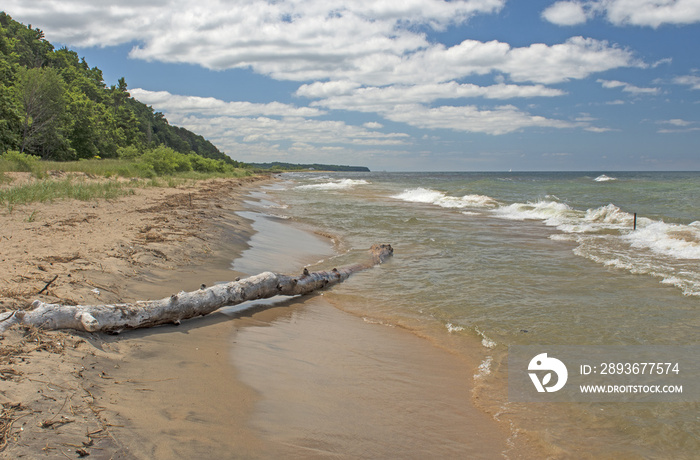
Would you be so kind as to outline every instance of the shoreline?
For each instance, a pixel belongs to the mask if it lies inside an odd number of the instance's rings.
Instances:
[[[364,396],[348,401],[341,390],[319,398],[318,387],[303,384],[296,396],[288,394],[280,399],[269,378],[257,381],[250,376],[251,363],[266,377],[286,370],[278,382],[290,377],[295,361],[341,363],[354,354],[363,355],[362,372],[371,372],[374,383],[382,387],[384,377],[389,376],[386,396],[400,388],[402,379],[428,363],[445,363],[430,372],[440,378],[431,383],[419,376],[410,378],[424,391],[410,394],[416,406],[398,418],[413,428],[392,433],[420,433],[423,427],[410,424],[442,394],[455,396],[439,402],[440,407],[457,406],[460,419],[468,433],[450,433],[450,443],[469,448],[475,458],[489,458],[508,451],[508,458],[530,458],[524,451],[513,451],[506,428],[474,407],[463,380],[471,378],[471,369],[461,369],[453,356],[412,333],[366,322],[325,302],[320,295],[233,313],[223,311],[174,326],[123,332],[120,336],[66,332],[46,333],[40,341],[63,344],[56,354],[33,349],[34,342],[15,329],[0,342],[5,348],[21,342],[25,348],[6,367],[18,373],[9,376],[10,387],[1,393],[3,405],[19,404],[8,432],[10,441],[0,457],[13,458],[20,456],[50,457],[62,454],[74,457],[81,449],[93,458],[185,458],[199,455],[220,458],[268,458],[285,454],[301,458],[355,458],[347,445],[308,446],[281,438],[270,431],[278,417],[293,417],[282,425],[289,434],[298,428],[294,412],[278,410],[261,419],[261,407],[277,403],[280,409],[313,398],[312,407],[325,407],[334,414],[337,423],[353,421],[374,431],[364,420],[378,410],[402,407],[403,402],[381,397],[362,412],[359,408],[344,422],[335,405],[362,405]],[[156,298],[237,276],[230,263],[249,247],[253,224],[239,216],[247,194],[260,183],[236,188],[235,193],[222,193],[222,184],[212,184],[201,191],[177,190],[158,198],[149,196],[146,217],[164,217],[176,225],[170,231],[154,230],[169,241],[143,237],[138,222],[133,224],[137,238],[130,247],[143,257],[162,250],[166,262],[147,270],[136,270],[147,265],[132,266],[132,271],[80,270],[71,288],[91,291],[97,273],[102,273],[100,299],[128,292],[131,298]],[[275,363],[271,350],[248,338],[261,328],[275,334],[275,340],[295,344],[298,332],[285,326],[288,317],[295,314],[300,326],[311,332],[327,329],[337,338],[353,330],[372,351],[357,351],[352,334],[324,359],[328,335],[312,338],[302,350],[291,348],[286,360]],[[386,350],[403,350],[386,359],[384,367],[370,366]],[[188,201],[192,192],[198,210],[188,222],[175,219],[192,211]],[[381,448],[382,438],[367,441],[360,432],[357,439]],[[60,283],[48,292],[54,296],[65,295]],[[98,216],[75,225],[90,227],[100,220]],[[181,239],[171,236],[186,228],[193,234]],[[85,298],[92,294],[72,292],[68,299]],[[124,220],[126,211],[107,210]],[[427,454],[414,444],[414,457]],[[321,365],[315,370],[327,372],[334,366]],[[415,351],[409,356],[403,354],[406,346]],[[81,267],[82,256],[70,261]],[[106,203],[97,203],[96,209],[106,210]],[[431,430],[443,430],[438,421]],[[460,458],[458,447],[451,458]]]

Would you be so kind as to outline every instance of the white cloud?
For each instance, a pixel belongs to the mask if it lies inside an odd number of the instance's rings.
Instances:
[[[429,129],[442,128],[465,132],[479,132],[496,135],[504,134],[530,127],[548,127],[553,128],[574,127],[571,123],[534,116],[510,106],[498,107],[492,110],[482,110],[474,106],[441,106],[430,108],[429,104],[437,100],[482,97],[488,99],[506,99],[518,97],[552,97],[567,94],[561,90],[549,88],[541,85],[525,86],[500,84],[484,87],[471,84],[459,84],[454,82],[406,86],[370,87],[354,88],[350,85],[317,82],[309,85],[304,85],[299,88],[297,95],[309,97],[324,97],[311,105],[337,110],[351,110],[376,113],[390,120],[405,123],[416,127]]]
[[[656,132],[663,134],[673,134],[684,133],[695,132],[700,131],[700,127],[690,127],[692,128],[678,129],[660,129]]]
[[[50,39],[73,46],[107,46],[126,43],[136,43],[130,54],[134,58],[162,62],[195,64],[210,69],[250,68],[257,72],[277,79],[294,81],[341,80],[368,85],[435,83],[494,72],[506,73],[515,82],[557,83],[585,77],[593,73],[638,64],[629,51],[611,46],[607,42],[576,37],[556,45],[535,44],[528,47],[514,48],[504,42],[467,40],[450,47],[428,41],[421,28],[443,29],[452,24],[462,24],[474,15],[498,12],[505,4],[505,0],[408,0],[400,2],[393,0],[291,0],[238,2],[233,8],[222,0],[201,0],[195,3],[184,0],[128,0],[117,6],[86,0],[45,0],[41,2],[6,0],[4,8],[24,21],[40,25]]]
[[[700,90],[700,76],[694,75],[687,75],[685,76],[680,76],[673,79],[673,82],[680,85],[685,85],[689,86],[693,90]]]
[[[605,11],[608,20],[616,25],[625,25],[648,26],[655,28],[667,24],[682,25],[700,22],[700,1],[696,0],[607,0],[600,5]]]
[[[664,25],[686,25],[700,22],[700,1],[696,0],[598,0],[592,1],[562,1],[554,3],[542,13],[543,18],[555,24],[562,25],[572,25],[581,24],[594,15],[603,15],[611,23],[618,26],[631,25],[657,28]]]
[[[654,87],[639,87],[628,83],[615,80],[604,80],[600,79],[596,81],[601,83],[602,87],[607,89],[618,88],[622,88],[622,91],[634,94],[659,94],[661,89]]]
[[[668,124],[679,127],[686,127],[694,124],[694,122],[687,121],[682,119],[672,119],[668,120],[664,120],[656,123],[663,124]]]
[[[565,26],[569,26],[581,24],[586,22],[588,18],[581,3],[573,1],[560,1],[553,4],[542,12],[542,17],[548,21],[555,24]]]
[[[508,72],[515,81],[533,81],[547,84],[585,78],[594,73],[601,72],[621,67],[637,66],[641,67],[645,65],[636,60],[631,51],[614,46],[610,46],[608,42],[582,37],[572,37],[563,43],[550,46],[542,44],[534,44],[526,48],[518,48],[513,50],[510,58],[500,70]]]
[[[490,110],[481,110],[474,106],[445,106],[430,108],[420,105],[397,106],[391,111],[385,114],[388,119],[424,129],[448,129],[456,131],[501,135],[533,127],[560,128],[572,128],[580,125],[580,124],[559,120],[548,119],[544,117],[532,115],[522,111],[511,105],[496,107]]]
[[[657,121],[656,123],[662,125],[670,125],[672,128],[663,128],[658,130],[657,132],[663,134],[669,134],[684,133],[695,132],[700,131],[700,127],[698,122],[689,121],[677,118],[673,119]]]
[[[670,58],[663,58],[655,62],[650,65],[651,68],[655,68],[660,66],[663,65],[668,65],[672,64],[673,60],[673,59],[669,57]]]
[[[392,0],[292,0],[236,2],[235,6],[224,0],[201,0],[194,2],[183,0],[123,0],[118,5],[90,0],[45,0],[38,2],[23,0],[6,0],[3,6],[5,10],[29,22],[40,23],[51,39],[76,46],[108,46],[135,41],[141,43],[133,50],[133,56],[170,62],[196,62],[209,68],[228,68],[239,65],[249,65],[257,61],[270,61],[270,56],[284,56],[297,62],[324,60],[331,61],[348,56],[358,56],[383,51],[400,52],[427,44],[423,35],[409,30],[418,24],[440,30],[450,25],[463,23],[476,14],[497,13],[504,5],[506,0],[407,0],[399,2]]]
[[[406,146],[410,136],[404,133],[385,133],[375,130],[383,126],[378,123],[366,123],[364,127],[349,125],[341,121],[317,120],[306,118],[312,116],[317,116],[324,113],[314,108],[298,108],[282,103],[256,104],[245,102],[227,102],[212,98],[173,95],[164,91],[154,92],[136,88],[130,91],[132,96],[164,113],[171,123],[186,128],[204,136],[224,151],[235,152],[236,158],[254,162],[256,154],[278,157],[283,156],[289,151],[298,151],[301,146],[314,146],[305,153],[329,147],[339,150],[347,150],[351,148]]]
[[[416,104],[428,104],[440,99],[480,98],[493,99],[500,99],[561,96],[567,93],[558,89],[548,88],[542,85],[526,86],[500,84],[484,87],[471,84],[460,84],[453,82],[417,85],[411,86],[398,85],[383,87],[366,87],[340,91],[335,95],[325,86],[332,83],[316,83],[309,85],[301,85],[296,95],[313,98],[318,97],[324,97],[320,101],[316,101],[311,105],[335,109],[352,110],[381,113],[397,105]]]
[[[170,113],[197,113],[205,115],[255,116],[310,117],[316,117],[326,113],[315,108],[305,107],[298,108],[291,105],[275,102],[261,104],[242,101],[227,102],[211,97],[202,97],[174,95],[166,91],[151,91],[138,88],[129,90],[132,97],[148,105],[156,106],[159,110]]]
[[[341,121],[322,121],[299,118],[276,119],[265,117],[220,117],[210,118],[192,115],[181,118],[177,116],[172,117],[178,124],[187,128],[196,128],[196,132],[208,131],[212,139],[223,138],[236,138],[243,142],[301,142],[311,145],[404,145],[409,135],[402,133],[391,133],[387,134],[347,124]]]
[[[466,40],[449,48],[439,43],[402,55],[395,55],[383,53],[348,62],[348,68],[338,68],[328,72],[317,69],[314,73],[284,74],[291,79],[319,79],[342,80],[346,91],[353,89],[352,84],[379,86],[394,84],[413,85],[444,82],[476,75],[484,75],[495,72],[506,74],[515,82],[532,82],[546,84],[562,83],[574,79],[586,78],[592,74],[622,67],[646,66],[636,59],[631,51],[612,45],[607,42],[583,37],[572,37],[563,43],[552,45],[538,43],[525,47],[513,48],[507,43],[496,41],[482,42],[474,40]],[[324,90],[333,90],[324,86]]]

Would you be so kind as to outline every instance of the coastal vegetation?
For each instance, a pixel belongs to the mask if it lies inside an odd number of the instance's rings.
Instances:
[[[251,174],[249,170],[238,168],[220,160],[205,158],[195,154],[182,154],[162,145],[142,153],[127,148],[120,152],[120,157],[113,159],[94,159],[64,162],[40,160],[35,156],[14,151],[8,152],[0,155],[0,204],[9,207],[19,204],[48,201],[65,198],[88,200],[96,198],[114,198],[118,196],[133,193],[135,188],[149,186],[176,186],[190,180],[203,179],[218,177],[243,177]],[[23,173],[31,179],[14,184],[12,173]]]
[[[20,23],[0,11],[0,204],[11,209],[14,205],[65,198],[88,200],[96,198],[110,198],[134,192],[135,187],[159,185],[174,186],[188,180],[216,177],[239,177],[254,174],[250,168],[232,159],[203,137],[180,127],[170,125],[163,114],[131,97],[125,79],[120,77],[116,85],[109,86],[104,82],[101,69],[90,66],[73,51],[65,47],[57,49],[45,39],[42,31]]]

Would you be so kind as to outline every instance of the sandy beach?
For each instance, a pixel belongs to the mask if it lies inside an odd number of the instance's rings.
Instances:
[[[374,324],[337,309],[318,295],[238,312],[223,311],[178,325],[126,332],[118,335],[12,329],[0,342],[2,458],[188,458],[425,458],[434,454],[442,458],[528,458],[527,452],[515,444],[508,429],[475,408],[471,400],[472,368],[457,357],[404,330]],[[236,179],[208,181],[178,188],[145,188],[123,198],[90,202],[64,201],[24,206],[0,213],[2,247],[0,309],[26,308],[33,299],[69,303],[101,303],[159,298],[239,276],[230,263],[248,248],[253,223],[235,212],[245,209],[245,196],[261,183]],[[36,294],[55,278],[42,295]]]
[[[257,178],[210,180],[176,188],[154,187],[135,189],[135,194],[112,200],[79,201],[67,200],[18,206],[0,213],[0,239],[3,243],[0,259],[0,310],[27,308],[34,299],[71,304],[91,304],[159,298],[181,290],[195,290],[200,284],[235,278],[236,273],[230,270],[230,261],[245,248],[252,229],[247,221],[236,216],[233,212],[240,210],[243,198]],[[124,394],[142,394],[150,390],[128,386],[146,383],[127,376],[122,383],[110,376],[127,354],[145,347],[136,340],[73,332],[47,332],[16,329],[7,332],[0,345],[0,375],[3,385],[0,391],[3,458],[51,458],[66,453],[72,458],[89,453],[94,458],[148,458],[146,451],[130,453],[127,423],[120,418],[118,397],[107,402],[108,387],[121,385]],[[162,363],[176,369],[181,368],[177,361]],[[30,180],[18,174],[17,181]]]

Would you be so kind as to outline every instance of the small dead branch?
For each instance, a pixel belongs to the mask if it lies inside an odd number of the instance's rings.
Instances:
[[[16,370],[12,368],[2,368],[4,369],[0,369],[0,380],[7,381],[5,380],[10,380],[18,377],[22,375],[22,372]]]
[[[38,295],[42,294],[43,292],[47,290],[50,285],[58,278],[58,275],[55,275],[53,279],[48,282],[37,294]]]
[[[54,429],[69,423],[73,423],[75,420],[68,418],[62,415],[60,420],[56,420],[48,419],[50,420],[45,420],[39,424],[39,427],[44,428],[50,428]]]

